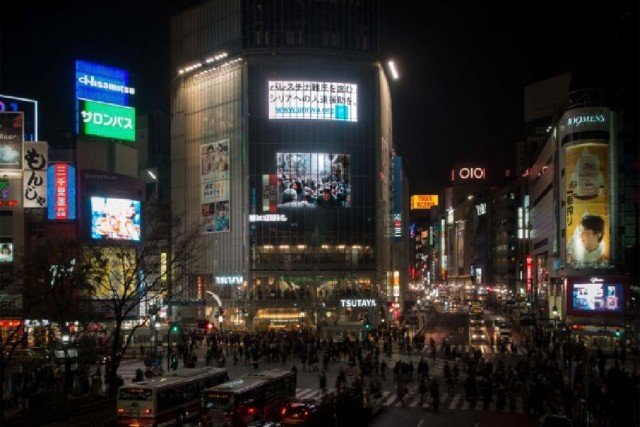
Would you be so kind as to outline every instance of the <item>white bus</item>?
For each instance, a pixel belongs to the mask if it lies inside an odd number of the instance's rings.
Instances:
[[[146,379],[140,382],[121,386],[118,390],[116,412],[118,427],[141,427],[146,426],[155,427],[180,425],[187,419],[197,417],[199,409],[201,392],[205,389],[228,381],[229,377],[226,369],[208,367],[204,368],[188,368],[167,372],[163,376]]]

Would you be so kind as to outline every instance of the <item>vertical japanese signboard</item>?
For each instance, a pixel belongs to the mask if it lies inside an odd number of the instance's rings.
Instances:
[[[76,175],[74,166],[67,163],[54,163],[48,165],[48,219],[58,221],[72,220],[76,219],[76,186],[75,179]]]
[[[24,208],[42,208],[47,207],[47,166],[48,150],[46,142],[28,142],[24,144],[24,169],[23,176]]]

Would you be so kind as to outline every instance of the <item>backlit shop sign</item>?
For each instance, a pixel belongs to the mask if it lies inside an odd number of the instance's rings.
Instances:
[[[241,285],[243,282],[243,276],[239,275],[235,276],[216,276],[215,279],[215,283],[218,285]]]
[[[451,170],[451,181],[462,180],[479,180],[486,179],[486,169],[483,167],[463,167]]]
[[[48,220],[72,220],[76,219],[76,211],[75,207],[76,201],[76,193],[75,178],[76,174],[74,166],[66,163],[54,163],[49,165],[47,173],[49,186],[48,187]]]
[[[340,299],[340,307],[349,308],[360,308],[377,307],[377,303],[375,299]]]

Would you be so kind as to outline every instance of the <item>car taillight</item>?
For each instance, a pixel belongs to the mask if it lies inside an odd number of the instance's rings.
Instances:
[[[304,416],[306,417],[309,416],[309,413],[306,409],[304,412]]]
[[[125,412],[124,408],[118,408],[117,411],[118,414],[124,414]]]
[[[252,407],[251,407],[247,409],[247,413],[250,415],[254,415],[256,413],[256,409]]]
[[[148,408],[144,410],[144,414],[151,414],[152,410]]]
[[[285,416],[287,412],[286,406],[285,408],[282,408],[281,412],[281,416]]]

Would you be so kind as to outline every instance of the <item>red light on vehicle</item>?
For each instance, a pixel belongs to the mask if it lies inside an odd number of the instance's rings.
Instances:
[[[152,410],[148,408],[147,408],[142,412],[145,414],[151,414],[152,412]]]
[[[287,412],[286,406],[285,408],[282,408],[281,412],[281,416],[285,416]]]
[[[208,322],[206,326],[208,330],[212,330],[213,328],[213,324],[210,322]]]
[[[124,414],[125,411],[124,408],[117,408],[117,413],[120,414]]]
[[[247,413],[250,415],[255,415],[256,411],[256,409],[252,407],[251,407],[247,409]]]
[[[306,409],[304,412],[304,416],[307,417],[309,416],[309,413]]]

